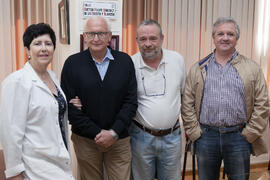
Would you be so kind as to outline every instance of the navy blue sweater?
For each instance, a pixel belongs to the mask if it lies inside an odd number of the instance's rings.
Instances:
[[[61,86],[66,95],[68,101],[76,96],[80,97],[82,104],[82,110],[79,110],[71,104],[68,105],[68,110],[69,121],[72,126],[72,132],[78,135],[94,139],[97,134],[103,129],[113,129],[119,136],[120,139],[128,136],[128,128],[132,119],[135,115],[137,107],[137,87],[134,66],[130,56],[122,52],[111,50],[114,60],[110,62],[109,66],[103,81],[100,76],[89,50],[88,49],[84,51],[70,56],[65,62],[61,76]]]

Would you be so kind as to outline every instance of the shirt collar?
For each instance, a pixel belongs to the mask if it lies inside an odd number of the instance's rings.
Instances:
[[[142,57],[142,55],[140,55],[140,62],[139,66],[140,70],[142,68],[150,68],[144,61]],[[162,49],[162,58],[159,65],[164,64],[168,63],[167,62],[164,57],[164,52]]]
[[[98,62],[96,59],[95,60],[93,56],[92,58],[95,63],[100,63],[100,64],[104,62],[106,60],[114,60],[114,58],[111,53],[111,51],[108,47],[105,55],[103,59],[102,58],[102,62]]]
[[[232,56],[227,63],[231,63],[231,62],[238,54],[239,53],[235,50]],[[215,62],[216,64],[217,62],[215,56],[216,49],[214,49],[214,50],[211,57],[211,61]]]

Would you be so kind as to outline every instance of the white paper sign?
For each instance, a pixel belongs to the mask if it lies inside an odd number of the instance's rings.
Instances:
[[[100,2],[84,1],[83,4],[83,16],[85,17],[96,16],[100,16],[108,18],[116,18],[116,3],[114,2]]]

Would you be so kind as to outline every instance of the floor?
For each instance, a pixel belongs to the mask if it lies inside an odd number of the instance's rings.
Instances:
[[[270,180],[270,177],[268,173],[268,163],[261,163],[259,164],[253,164],[251,165],[250,176],[249,180]],[[4,167],[2,165],[4,164],[3,161],[2,151],[0,149],[0,180],[4,180],[3,174],[4,176],[3,170],[4,172]],[[192,171],[188,170],[190,171],[186,171],[185,180],[193,180],[192,173]],[[221,170],[220,180],[223,180],[222,177],[223,170]],[[198,178],[196,175],[196,180],[198,180]],[[224,179],[227,180],[227,178]]]
[[[249,180],[270,180],[270,178],[267,168],[268,170],[268,164],[266,163],[262,163],[264,164],[259,164],[251,165],[250,176]],[[193,180],[192,173],[191,171],[188,171],[187,170],[186,175],[184,180]],[[223,180],[222,176],[223,174],[223,170],[221,170],[220,176],[220,180]],[[196,176],[196,180],[198,180],[197,174]],[[226,176],[225,179],[226,180],[227,180]]]

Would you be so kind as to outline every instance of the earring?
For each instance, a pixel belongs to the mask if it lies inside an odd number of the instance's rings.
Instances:
[[[32,59],[31,58],[30,54],[28,57],[28,60]]]

